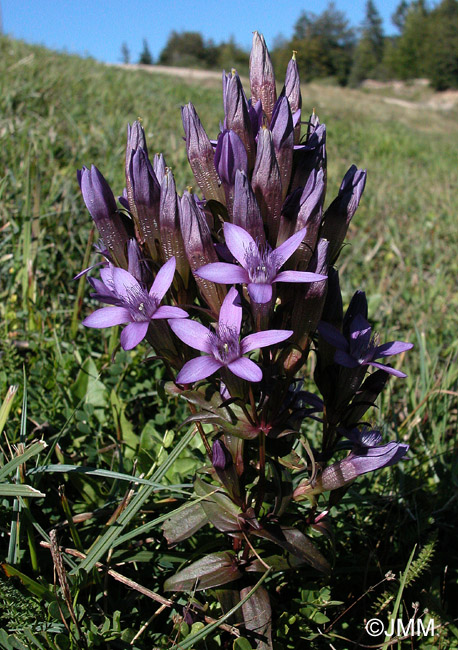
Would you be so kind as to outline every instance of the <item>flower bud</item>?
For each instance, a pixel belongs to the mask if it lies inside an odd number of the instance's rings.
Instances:
[[[349,224],[357,209],[366,183],[366,170],[358,170],[356,166],[352,165],[345,175],[340,188],[338,195],[326,210],[320,235],[330,240],[330,259],[333,264],[339,255]]]
[[[272,134],[268,128],[264,127],[259,130],[257,146],[257,155],[252,178],[252,185],[258,204],[260,208],[263,221],[267,228],[268,236],[268,240],[272,247],[276,245],[282,202],[282,186],[280,172],[275,154],[272,138]]]
[[[141,244],[145,244],[153,262],[158,260],[158,246],[160,241],[159,224],[160,187],[151,164],[145,151],[141,147],[132,153],[129,169],[129,175],[132,191],[131,197],[134,207],[131,211]]]
[[[129,238],[128,234],[117,208],[114,196],[106,180],[97,168],[93,164],[91,169],[84,167],[78,171],[77,175],[84,201],[94,221],[104,245],[109,251],[117,265],[123,268],[127,268],[126,248]]]
[[[245,172],[237,169],[235,179],[233,209],[233,223],[243,228],[261,245],[265,245],[265,235],[261,213],[250,183]]]
[[[166,167],[164,159],[162,153],[157,153],[159,154],[155,154],[153,161],[153,169],[160,186],[166,171]]]
[[[174,177],[171,170],[166,168],[161,184],[160,213],[159,219],[161,238],[161,248],[164,262],[168,261],[171,257],[175,257],[176,263],[176,271],[180,276],[186,289],[188,286],[190,269],[186,254],[180,226],[178,199]]]
[[[247,154],[243,142],[235,132],[230,130],[226,130],[219,134],[214,159],[217,172],[222,181],[226,197],[226,204],[230,219],[232,216],[232,211],[236,171],[240,170],[247,174],[248,170]]]
[[[277,98],[274,72],[272,63],[263,35],[255,31],[253,34],[253,39],[252,48],[250,56],[250,82],[252,98],[252,102],[255,103],[260,99],[262,103],[262,108],[267,118],[269,125],[271,119],[274,106]]]
[[[189,192],[185,192],[181,199],[180,222],[184,245],[190,268],[193,272],[206,264],[218,262],[218,258],[214,248],[209,227],[205,218],[193,197]],[[201,294],[211,309],[214,315],[218,314],[226,293],[224,285],[214,283],[194,275],[197,284]]]
[[[188,159],[195,178],[207,201],[213,199],[225,204],[225,197],[221,182],[216,170],[214,162],[214,152],[213,147],[191,102],[182,108],[182,120],[185,133],[186,145]]]
[[[233,465],[233,460],[231,455],[229,451],[221,440],[218,439],[213,442],[212,449],[212,461],[213,467],[217,470],[225,470],[229,467]]]
[[[326,188],[326,127],[322,123],[313,133],[304,145],[295,149],[293,156],[293,162],[294,174],[291,182],[290,193],[298,187],[304,187],[310,174],[314,169],[317,173],[322,168],[324,182]]]
[[[282,92],[283,95],[288,99],[292,115],[296,116],[294,131],[294,144],[298,144],[300,140],[300,131],[301,127],[300,120],[302,101],[300,86],[300,81],[298,67],[296,59],[296,52],[293,52],[293,55],[288,64],[285,79],[285,83]]]
[[[282,199],[284,199],[288,191],[292,168],[294,139],[294,131],[292,115],[288,100],[285,96],[281,96],[275,104],[270,127],[272,134],[272,139],[278,163],[282,185]]]
[[[247,154],[249,171],[253,170],[256,150],[249,113],[247,100],[244,93],[240,79],[236,71],[234,69],[231,75],[225,76],[226,82],[223,90],[224,94],[223,100],[225,113],[225,129],[231,130],[237,134],[243,143]]]

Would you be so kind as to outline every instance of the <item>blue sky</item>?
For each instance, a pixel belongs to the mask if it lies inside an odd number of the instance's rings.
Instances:
[[[271,47],[276,36],[281,34],[287,38],[291,36],[294,24],[302,11],[322,12],[328,4],[327,0],[290,0],[286,2],[270,0],[103,0],[0,0],[3,22],[3,31],[10,36],[56,49],[84,55],[90,55],[99,60],[109,62],[119,62],[122,41],[127,42],[133,62],[137,60],[142,46],[142,39],[146,37],[151,53],[156,58],[165,44],[171,30],[200,31],[205,38],[211,38],[218,43],[233,36],[239,45],[249,48],[251,43],[251,35],[254,30],[264,33],[267,44]],[[357,26],[364,17],[365,0],[335,0],[336,7],[345,13],[352,25]],[[375,0],[378,10],[384,21],[385,33],[392,34],[395,30],[389,20],[400,0]]]

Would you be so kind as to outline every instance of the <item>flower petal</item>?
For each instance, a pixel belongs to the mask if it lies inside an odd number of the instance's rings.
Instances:
[[[129,322],[132,318],[130,312],[124,307],[115,306],[113,307],[104,307],[97,310],[83,320],[83,325],[94,328],[103,328],[123,324]]]
[[[212,357],[207,355],[198,357],[187,362],[179,372],[176,378],[176,383],[187,384],[204,379],[212,374],[217,370],[223,366],[223,364]]]
[[[185,311],[179,307],[163,305],[157,309],[151,317],[151,319],[161,319],[165,318],[169,319],[180,318],[186,318],[190,315]]]
[[[175,273],[176,263],[175,257],[172,256],[159,270],[150,289],[149,294],[150,297],[155,297],[159,303],[172,284],[174,273]]]
[[[267,330],[254,333],[247,336],[241,341],[241,347],[242,355],[255,349],[261,348],[276,344],[285,340],[293,334],[293,331],[289,330]]]
[[[326,280],[328,276],[310,272],[296,271],[281,271],[275,278],[272,282],[301,282],[308,283],[322,281]]]
[[[253,382],[257,382],[261,381],[262,377],[262,371],[254,362],[244,356],[235,360],[228,364],[228,369],[237,376],[248,381]]]
[[[342,366],[349,368],[355,368],[361,365],[367,365],[365,364],[361,364],[360,362],[345,351],[337,348],[334,358],[334,362]]]
[[[122,346],[124,350],[128,350],[132,349],[139,343],[144,339],[148,331],[149,321],[143,321],[139,322],[134,322],[130,323],[125,327],[121,333],[120,341]]]
[[[238,292],[233,286],[229,291],[224,299],[220,309],[218,324],[218,330],[220,335],[224,335],[229,329],[233,333],[237,340],[240,332],[242,317],[242,310],[240,297]]]
[[[302,242],[305,236],[306,232],[306,228],[302,228],[290,237],[277,248],[275,249],[274,254],[277,270],[285,263],[298,248]]]
[[[184,320],[174,318],[168,322],[172,330],[178,338],[188,345],[193,348],[208,353],[212,352],[210,343],[211,335],[211,331],[199,323],[190,319]]]
[[[199,277],[216,283],[229,284],[245,283],[249,282],[249,277],[247,272],[243,267],[233,264],[221,262],[216,262],[201,267],[194,273]]]
[[[224,233],[227,246],[232,254],[245,269],[246,263],[246,253],[253,247],[258,250],[254,240],[250,234],[241,227],[225,221],[224,226]]]
[[[374,351],[373,358],[377,358],[389,356],[401,353],[411,349],[414,345],[411,343],[399,341],[394,341],[378,346]]]
[[[263,283],[248,283],[247,287],[250,298],[253,302],[261,304],[265,304],[269,302],[272,298],[272,285]]]
[[[130,302],[131,298],[133,294],[144,293],[138,281],[127,271],[121,268],[115,267],[112,270],[112,276],[114,289],[121,299],[126,302]],[[105,279],[103,275],[101,279]]]
[[[349,345],[346,339],[340,331],[336,328],[328,323],[324,321],[320,321],[318,325],[317,329],[320,335],[324,338],[326,342],[338,349],[343,350],[348,350]]]
[[[408,376],[407,375],[401,371],[386,365],[376,362],[372,361],[367,364],[372,366],[383,370],[392,375],[397,376],[395,377],[405,378]]]

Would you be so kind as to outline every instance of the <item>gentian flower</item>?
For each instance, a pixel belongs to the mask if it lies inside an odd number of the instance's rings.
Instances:
[[[169,325],[178,338],[191,347],[205,353],[205,355],[190,360],[183,366],[176,379],[176,383],[185,384],[191,383],[204,379],[220,369],[226,367],[235,375],[250,382],[259,382],[262,378],[262,371],[254,362],[243,355],[253,350],[272,345],[283,341],[291,336],[292,331],[284,330],[269,330],[253,333],[239,341],[242,318],[242,309],[239,295],[236,289],[232,287],[223,301],[220,311],[217,329],[214,333],[198,322],[189,319],[184,321],[173,320],[169,321]]]
[[[380,432],[375,430],[370,430],[364,427],[361,431],[354,429],[345,434],[352,444],[352,449],[347,457],[326,467],[313,485],[307,484],[299,485],[294,494],[295,499],[303,495],[310,496],[319,494],[323,492],[338,489],[350,483],[360,475],[390,466],[404,458],[409,448],[409,445],[393,441],[380,445],[382,438]]]
[[[406,454],[409,448],[409,445],[392,441],[383,445],[379,445],[381,436],[377,436],[377,432],[367,432],[362,432],[365,436],[368,443],[367,445],[362,444],[362,437],[359,445],[353,449],[347,457],[325,468],[318,480],[321,490],[319,491],[326,491],[345,486],[357,477],[366,473],[390,466],[400,461]]]
[[[348,339],[336,328],[322,321],[318,326],[319,333],[325,340],[336,348],[334,360],[337,364],[350,368],[367,365],[382,369],[395,376],[405,378],[406,374],[398,370],[375,361],[375,359],[390,356],[404,352],[412,348],[414,344],[401,341],[394,341],[378,346],[378,335],[372,335],[372,328],[366,319],[358,312],[349,325],[349,334]]]
[[[149,292],[126,270],[112,266],[102,270],[101,274],[106,290],[106,297],[112,301],[116,300],[115,306],[98,309],[86,318],[82,324],[88,327],[103,328],[128,323],[127,327],[121,333],[121,344],[124,350],[130,350],[143,340],[147,333],[150,322],[156,319],[164,319],[185,318],[189,315],[183,310],[177,307],[159,304],[172,283],[175,270],[175,259],[173,256],[158,272]],[[102,293],[101,286],[97,285],[98,294]],[[103,301],[108,301],[102,297]]]
[[[237,225],[226,222],[224,226],[224,233],[227,247],[241,266],[222,262],[212,263],[199,268],[195,273],[200,277],[217,283],[232,284],[240,283],[247,284],[248,292],[252,301],[258,303],[268,303],[272,298],[272,284],[278,282],[314,282],[327,279],[325,275],[300,271],[278,271],[298,248],[305,236],[306,231],[305,227],[298,231],[273,251],[267,244],[262,250],[258,247],[250,234]]]

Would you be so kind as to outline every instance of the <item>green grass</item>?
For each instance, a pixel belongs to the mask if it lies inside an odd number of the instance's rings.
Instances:
[[[65,648],[69,638],[56,607],[50,550],[39,546],[56,527],[61,545],[90,553],[85,572],[77,572],[77,558],[68,558],[69,581],[77,625],[66,615],[77,647],[124,647],[169,647],[191,630],[173,621],[187,599],[154,615],[160,605],[94,570],[94,562],[124,563],[119,571],[159,595],[164,581],[184,560],[212,542],[212,532],[199,542],[168,551],[158,528],[164,514],[177,505],[203,455],[200,443],[194,438],[170,467],[178,441],[184,437],[175,426],[187,416],[183,406],[174,400],[164,403],[156,384],[162,373],[156,362],[143,363],[145,348],[128,354],[118,350],[116,333],[70,328],[77,298],[77,283],[71,279],[82,267],[91,225],[76,182],[76,169],[94,162],[119,195],[122,191],[126,124],[141,116],[151,152],[162,151],[175,174],[180,193],[192,182],[182,139],[180,106],[192,100],[209,134],[216,135],[222,114],[220,84],[211,80],[200,85],[173,77],[123,70],[2,38],[0,42],[0,241],[1,401],[11,384],[21,386],[10,411],[2,444],[4,465],[15,452],[12,446],[43,438],[49,447],[27,463],[86,465],[113,475],[47,472],[19,476],[20,481],[46,493],[46,499],[4,500],[0,509],[0,529],[6,561],[11,530],[18,534],[14,554],[22,577],[0,579],[0,624],[28,648]],[[419,104],[431,94],[416,90],[414,110],[386,102],[382,91],[349,90],[321,85],[303,87],[304,111],[314,108],[328,128],[328,203],[334,196],[349,164],[368,168],[368,183],[339,263],[346,302],[359,287],[369,295],[370,316],[385,340],[412,340],[416,346],[402,361],[409,378],[392,383],[379,403],[378,424],[411,444],[411,459],[398,467],[358,480],[333,514],[337,561],[332,580],[317,583],[307,570],[279,583],[276,603],[278,648],[327,647],[314,638],[318,626],[327,633],[327,643],[345,649],[362,638],[364,624],[385,602],[385,619],[396,606],[410,613],[413,600],[430,609],[440,627],[436,638],[417,647],[457,648],[457,517],[458,461],[456,447],[458,379],[457,356],[458,188],[458,110],[438,111]],[[164,492],[138,487],[125,511],[114,514],[131,487],[114,473],[141,475],[170,487]],[[102,535],[114,515],[122,525],[111,541]],[[417,575],[408,582],[406,567],[416,544]],[[86,291],[79,319],[92,308]],[[207,648],[217,647],[218,637],[210,635]],[[389,569],[396,574],[396,582],[383,579]],[[9,648],[7,636],[0,635],[0,647]],[[26,633],[28,608],[34,615]],[[79,517],[73,526],[66,523],[71,515]],[[128,643],[146,625],[133,646]],[[221,615],[212,604],[209,616]],[[59,602],[68,615],[69,603]],[[25,400],[23,372],[28,382]]]

